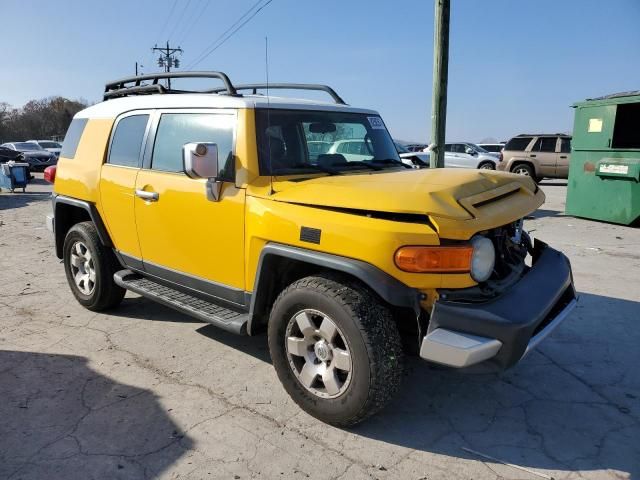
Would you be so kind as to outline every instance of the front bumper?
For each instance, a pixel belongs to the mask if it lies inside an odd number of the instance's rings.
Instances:
[[[427,333],[422,341],[420,355],[423,359],[458,368],[462,368],[480,364],[491,369],[505,369],[514,365],[555,329],[572,311],[577,302],[570,263],[566,256],[541,242],[536,240],[532,266],[524,276],[508,290],[496,298],[482,303],[453,302],[442,298],[434,304]]]

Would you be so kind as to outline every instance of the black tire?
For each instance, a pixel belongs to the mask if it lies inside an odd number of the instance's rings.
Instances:
[[[114,273],[120,269],[118,262],[112,250],[103,246],[100,242],[96,228],[92,222],[83,222],[74,225],[66,235],[63,247],[63,261],[68,282],[73,293],[80,304],[92,311],[100,311],[115,307],[121,303],[126,291],[115,283],[113,277]],[[72,251],[79,241],[90,252],[95,279],[92,290],[88,293],[83,293],[75,281],[71,263]]]
[[[531,165],[525,163],[521,163],[513,166],[510,172],[530,177],[538,184],[539,180],[535,173],[535,171]]]
[[[481,163],[480,163],[478,167],[478,169],[496,170],[495,163],[494,163],[490,161],[485,161]]]
[[[398,391],[402,376],[403,354],[399,332],[389,309],[368,289],[355,281],[330,275],[319,275],[300,279],[286,288],[275,301],[270,316],[268,328],[268,342],[273,365],[282,384],[291,397],[303,410],[322,421],[338,427],[347,427],[357,424],[382,409]],[[349,347],[351,359],[350,379],[343,392],[334,398],[324,398],[307,389],[297,377],[287,355],[287,324],[297,313],[305,309],[311,309],[321,312],[330,318],[339,329]]]

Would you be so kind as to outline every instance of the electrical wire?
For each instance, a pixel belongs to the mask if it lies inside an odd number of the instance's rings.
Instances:
[[[262,10],[274,0],[269,0],[254,11],[254,10],[263,0],[259,0],[224,32],[201,54],[197,58],[197,59],[188,66],[187,70],[191,69],[200,63],[224,44],[237,32],[252,19]]]
[[[210,0],[202,0],[199,11],[198,10],[198,6],[195,7],[197,12],[192,21],[185,24],[185,26],[177,37],[178,39],[177,44],[184,44],[185,41],[191,34],[196,29],[194,28],[199,22],[201,20],[204,13],[211,4]]]
[[[188,10],[191,3],[191,0],[187,0],[187,2],[180,15],[178,19],[174,24],[174,26],[167,38],[169,40],[171,40],[178,26],[182,21],[184,17],[187,10]]]
[[[173,4],[160,31],[160,32],[157,37],[158,39],[159,37],[161,42],[162,40],[162,34],[163,36],[165,30],[168,25],[176,6],[178,2],[178,0],[174,0]]]

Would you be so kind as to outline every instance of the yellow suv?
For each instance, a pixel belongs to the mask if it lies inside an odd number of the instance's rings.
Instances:
[[[538,240],[532,243],[521,221],[543,203],[545,197],[530,178],[487,170],[413,169],[404,165],[378,112],[348,106],[329,86],[282,84],[235,85],[221,72],[194,72],[137,76],[106,84],[105,101],[76,114],[69,128],[56,170],[46,175],[54,181],[53,214],[46,218],[74,296],[89,310],[115,308],[128,290],[234,333],[254,335],[266,329],[271,357],[279,379],[292,398],[311,415],[337,426],[353,425],[381,409],[399,388],[404,353],[415,353],[427,361],[470,370],[505,369],[515,364],[566,317],[577,301],[568,258]],[[222,86],[198,92],[165,88],[159,81],[183,76],[221,80]],[[325,90],[332,103],[274,97],[269,89]],[[346,140],[359,145],[356,153],[336,153]]]

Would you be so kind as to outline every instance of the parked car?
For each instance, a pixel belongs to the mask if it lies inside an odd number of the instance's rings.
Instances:
[[[5,163],[9,161],[14,161],[18,162],[23,160],[23,156],[22,152],[17,151],[13,149],[4,146],[0,146],[0,163]]]
[[[491,170],[495,170],[498,162],[499,158],[480,147],[472,143],[445,143],[445,167],[482,169]]]
[[[58,157],[62,148],[61,144],[57,142],[49,140],[29,140],[28,143],[34,143],[38,145],[42,148],[52,153]]]
[[[501,155],[501,159],[498,165],[499,170],[511,172],[531,177],[537,182],[546,177],[568,179],[571,147],[571,136],[566,134],[520,134],[508,141]]]
[[[28,163],[31,171],[43,171],[46,167],[57,164],[57,157],[52,153],[45,150],[37,144],[28,142],[10,142],[8,143],[2,144],[2,146],[18,152],[22,153],[24,157],[24,161]]]
[[[128,290],[236,334],[266,334],[272,364],[284,388],[302,409],[323,421],[341,427],[354,425],[383,408],[398,390],[403,374],[404,345],[422,359],[451,367],[502,370],[515,365],[565,319],[577,302],[568,258],[543,242],[529,239],[522,221],[544,203],[544,194],[530,178],[460,169],[406,169],[379,113],[347,105],[330,86],[277,84],[265,87],[327,91],[334,103],[255,95],[265,84],[237,86],[222,72],[193,72],[224,83],[210,93],[140,89],[139,81],[184,77],[184,72],[136,76],[107,83],[104,101],[77,113],[69,126],[58,166],[47,169],[54,184],[53,213],[46,218],[71,291],[79,303],[94,312],[117,307]],[[343,154],[323,154],[312,162],[306,142],[329,136],[334,145],[369,154],[363,161],[345,162]],[[237,376],[238,386],[249,380]],[[212,363],[208,369],[228,367]]]
[[[505,145],[505,143],[479,143],[477,145],[485,150],[490,153],[493,153],[498,154],[501,152]]]
[[[428,152],[418,151],[411,151],[401,144],[397,142],[394,142],[399,155],[402,162],[414,168],[424,168],[429,167],[430,163],[430,155]]]

